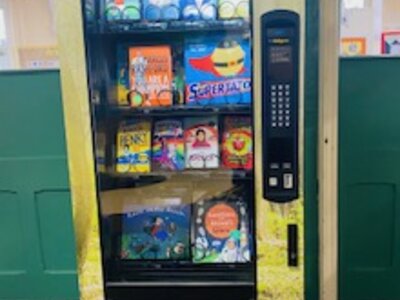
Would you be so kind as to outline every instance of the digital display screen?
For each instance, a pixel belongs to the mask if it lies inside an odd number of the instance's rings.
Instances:
[[[268,28],[267,30],[267,34],[269,38],[276,38],[289,37],[293,35],[294,31],[294,29],[290,27],[283,27],[281,28]]]
[[[291,45],[285,45],[270,45],[268,48],[268,72],[270,79],[279,81],[286,80],[293,80],[293,49]]]
[[[270,64],[275,64],[292,63],[292,47],[287,45],[281,45],[279,46],[270,46],[269,51],[269,58]]]

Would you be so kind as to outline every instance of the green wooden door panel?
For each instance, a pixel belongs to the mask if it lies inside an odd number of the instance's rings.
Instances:
[[[2,190],[0,193],[0,247],[0,277],[24,273],[24,262],[22,236],[20,209],[20,202],[18,198],[18,193],[14,190]],[[12,228],[15,234],[11,234],[6,228],[8,229]]]
[[[400,59],[376,59],[347,59],[341,61],[340,94],[339,195],[340,273],[340,300],[400,300],[400,171],[400,94],[396,92],[399,86]]]
[[[70,215],[68,215],[64,212],[71,212],[70,207],[70,194],[68,190],[56,189],[51,190],[41,190],[34,193],[34,199],[36,204],[38,225],[40,236],[40,241],[41,245],[43,266],[47,273],[62,271],[68,273],[74,272],[75,254],[73,251],[63,251],[59,246],[65,244],[73,244],[73,234]],[[68,224],[70,226],[64,226],[64,224]]]
[[[70,300],[79,298],[77,280],[74,237],[63,124],[59,77],[59,72],[24,72],[0,74],[0,95],[7,95],[0,100],[0,135],[2,139],[0,146],[0,299],[9,300],[17,299],[42,300]]]

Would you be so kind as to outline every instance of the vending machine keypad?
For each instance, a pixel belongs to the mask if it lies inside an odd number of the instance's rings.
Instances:
[[[271,128],[290,128],[291,124],[291,110],[290,112],[291,104],[291,97],[290,99],[291,91],[291,87],[290,83],[277,82],[270,85],[271,108],[270,110]]]
[[[288,202],[298,198],[298,135],[299,127],[298,123],[299,81],[299,15],[293,12],[282,10],[276,10],[262,16],[262,47],[263,84],[262,88],[263,118],[263,155],[264,199],[275,202]]]

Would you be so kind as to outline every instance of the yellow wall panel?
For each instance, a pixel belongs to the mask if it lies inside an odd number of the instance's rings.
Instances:
[[[62,91],[69,162],[70,182],[72,193],[73,209],[77,246],[77,253],[80,291],[82,300],[96,300],[103,299],[103,284],[99,232],[98,208],[96,197],[95,169],[94,164],[92,134],[89,101],[82,21],[80,0],[58,0],[56,4],[59,45],[59,52],[61,63],[61,69]]]

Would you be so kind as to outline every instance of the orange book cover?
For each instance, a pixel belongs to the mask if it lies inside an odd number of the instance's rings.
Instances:
[[[172,58],[171,47],[167,45],[162,45],[158,46],[151,46],[131,47],[129,51],[130,63],[130,100],[131,106],[168,106],[172,105],[173,96],[172,89]]]

